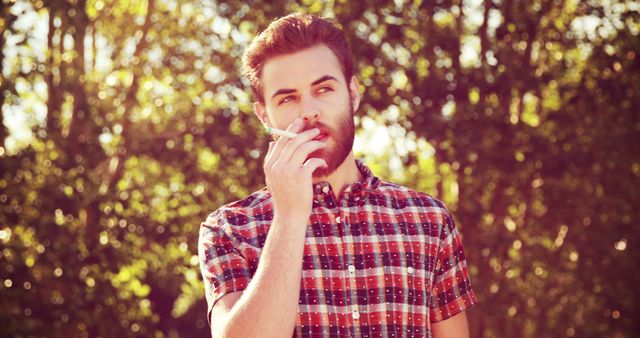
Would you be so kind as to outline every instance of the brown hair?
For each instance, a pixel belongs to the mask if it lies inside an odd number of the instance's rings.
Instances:
[[[330,19],[309,14],[293,13],[273,22],[253,40],[243,56],[243,75],[249,79],[254,96],[264,105],[264,96],[262,90],[261,76],[264,65],[269,58],[281,55],[294,53],[318,44],[324,44],[333,51],[340,63],[347,84],[353,75],[353,61],[345,35]]]

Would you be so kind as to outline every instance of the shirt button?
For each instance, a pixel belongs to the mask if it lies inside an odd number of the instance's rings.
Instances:
[[[329,192],[329,187],[325,185],[325,186],[322,187],[322,192],[326,194]]]
[[[354,273],[355,271],[356,270],[354,265],[350,265],[348,266],[348,270],[350,273]]]
[[[407,270],[408,273],[411,274],[415,271],[414,270],[413,267],[408,267]]]
[[[353,311],[352,316],[354,320],[358,320],[360,317],[360,315],[358,311]]]
[[[339,217],[336,217],[335,221],[337,222],[335,223],[340,223],[341,221],[341,217],[337,216]]]

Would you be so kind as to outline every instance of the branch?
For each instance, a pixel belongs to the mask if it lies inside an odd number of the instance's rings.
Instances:
[[[453,65],[457,76],[461,76],[460,60],[461,50],[461,39],[463,35],[463,19],[464,13],[462,4],[458,2],[459,13],[456,19],[455,34],[457,38],[455,39],[454,44],[455,45],[454,56],[452,57]]]
[[[13,23],[18,17],[14,15],[9,11],[10,7],[9,6],[2,9],[2,18],[4,21],[4,27],[2,27],[2,33],[0,33],[0,68],[3,63],[4,57],[4,49],[6,41],[4,37],[4,30],[10,30]],[[3,119],[2,107],[3,107],[5,100],[5,90],[8,89],[7,81],[0,71],[0,148],[4,148],[4,143],[5,139],[8,134],[6,126],[2,123]]]
[[[111,163],[116,163],[113,171],[108,181],[108,185],[109,189],[113,188],[123,174],[124,163],[130,155],[129,151],[131,122],[130,117],[132,109],[137,103],[136,94],[139,87],[139,72],[134,66],[132,83],[127,92],[124,103],[126,107],[121,125],[122,125],[123,144],[124,152],[121,154],[116,155],[117,159],[110,159]],[[134,53],[134,60],[139,60],[140,56],[147,45],[146,37],[151,23],[151,15],[153,11],[155,0],[148,0],[147,5],[147,12],[145,17],[145,21],[142,27],[142,35],[136,46],[136,49]]]
[[[87,100],[85,84],[85,43],[86,29],[88,21],[86,10],[86,0],[78,0],[77,5],[77,13],[72,20],[74,47],[75,55],[71,64],[75,71],[69,85],[71,92],[74,97],[71,121],[69,125],[68,146],[66,150],[70,160],[68,161],[67,166],[71,166],[73,157],[82,151],[86,150],[84,146],[88,143],[93,136],[97,145],[97,139],[88,126],[91,120],[90,115],[90,107]]]
[[[482,24],[480,28],[481,52],[481,62],[483,66],[486,64],[486,57],[485,55],[488,48],[488,23],[490,10],[492,7],[492,0],[484,0],[484,19]]]
[[[527,33],[528,35],[527,44],[523,58],[523,66],[525,66],[531,70],[532,66],[531,59],[532,45],[536,38],[539,30],[539,24],[542,20],[542,17],[551,10],[552,1],[543,2],[543,6],[540,10],[538,15],[534,19],[533,17],[528,21],[527,26]]]
[[[60,121],[60,117],[61,97],[58,90],[55,89],[53,70],[55,66],[54,63],[54,54],[56,50],[53,44],[53,40],[55,32],[54,20],[56,16],[55,8],[50,8],[49,11],[48,30],[47,41],[47,54],[45,76],[45,81],[47,85],[48,96],[47,101],[47,115],[45,128],[49,136],[53,139],[56,144],[60,144],[63,138]],[[58,45],[62,46],[62,42]],[[60,72],[60,76],[62,76],[62,72]]]

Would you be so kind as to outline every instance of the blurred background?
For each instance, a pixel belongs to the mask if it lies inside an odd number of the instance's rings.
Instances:
[[[640,4],[635,1],[520,0],[354,1],[264,1],[234,2],[158,0],[137,1],[69,0],[2,0],[0,27],[0,98],[2,123],[0,127],[0,337],[207,337],[206,308],[197,255],[198,228],[209,212],[264,186],[261,166],[268,139],[253,115],[247,82],[239,77],[240,56],[252,37],[274,19],[296,10],[333,17],[349,35],[364,98],[356,118],[356,154],[380,177],[429,193],[448,204],[462,233],[474,288],[481,303],[468,312],[472,337],[638,337],[640,216]]]

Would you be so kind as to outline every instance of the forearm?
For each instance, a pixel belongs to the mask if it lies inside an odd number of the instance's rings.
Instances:
[[[307,228],[276,217],[272,224],[262,251],[256,273],[241,297],[228,315],[222,337],[290,337],[294,329],[298,306],[305,233]]]
[[[469,338],[470,334],[465,311],[461,312],[445,320],[435,323],[433,323],[431,327],[432,331],[432,338]]]

